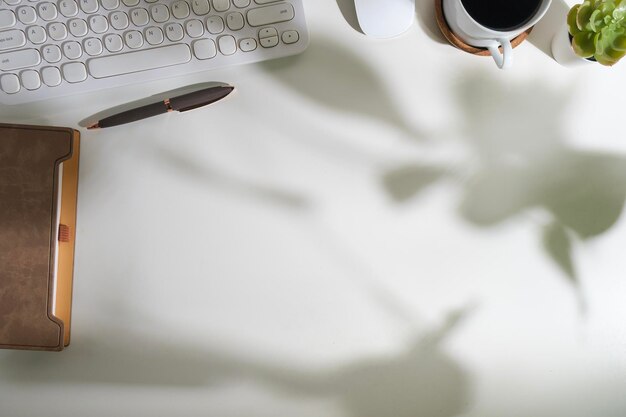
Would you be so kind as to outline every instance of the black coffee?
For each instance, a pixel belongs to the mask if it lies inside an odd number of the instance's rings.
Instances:
[[[464,7],[471,17],[481,25],[494,30],[503,31],[510,31],[521,27],[530,21],[534,16],[541,5],[542,0],[461,0]]]

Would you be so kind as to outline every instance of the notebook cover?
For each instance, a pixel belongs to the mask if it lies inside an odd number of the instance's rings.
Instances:
[[[0,348],[48,350],[62,350],[69,342],[69,333],[75,230],[79,134],[73,129],[0,124]],[[57,237],[57,209],[59,198],[59,165],[64,162],[61,192],[61,223],[67,224],[69,231],[69,242],[59,242],[57,292],[53,291],[53,279],[55,267],[55,250]],[[51,313],[56,302],[56,316]]]

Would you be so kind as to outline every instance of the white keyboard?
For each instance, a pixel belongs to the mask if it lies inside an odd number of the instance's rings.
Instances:
[[[233,65],[256,62],[298,54],[307,47],[309,38],[301,0],[0,0],[0,103],[15,104],[130,84]]]

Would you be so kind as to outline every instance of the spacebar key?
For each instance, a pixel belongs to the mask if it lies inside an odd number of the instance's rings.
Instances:
[[[99,58],[93,58],[88,61],[88,67],[90,75],[97,79],[144,71],[187,63],[191,60],[191,52],[188,46],[184,44],[176,44],[157,48],[144,50],[116,55],[112,55]]]

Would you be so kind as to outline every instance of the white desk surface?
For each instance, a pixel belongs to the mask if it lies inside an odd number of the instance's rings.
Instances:
[[[517,48],[513,70],[498,71],[491,59],[468,56],[430,37],[427,5],[419,5],[421,19],[405,36],[389,41],[374,41],[350,27],[334,0],[306,0],[312,43],[305,55],[270,63],[234,68],[0,110],[1,122],[74,126],[85,117],[120,104],[193,83],[222,80],[237,85],[237,95],[213,107],[183,115],[173,114],[117,129],[83,133],[72,344],[63,354],[0,351],[0,416],[402,417],[621,417],[626,415],[626,255],[626,221],[621,214],[626,194],[626,138],[623,132],[626,63],[611,69],[599,67],[563,68],[545,54],[564,3],[553,4],[552,16],[541,22],[529,41]]]

